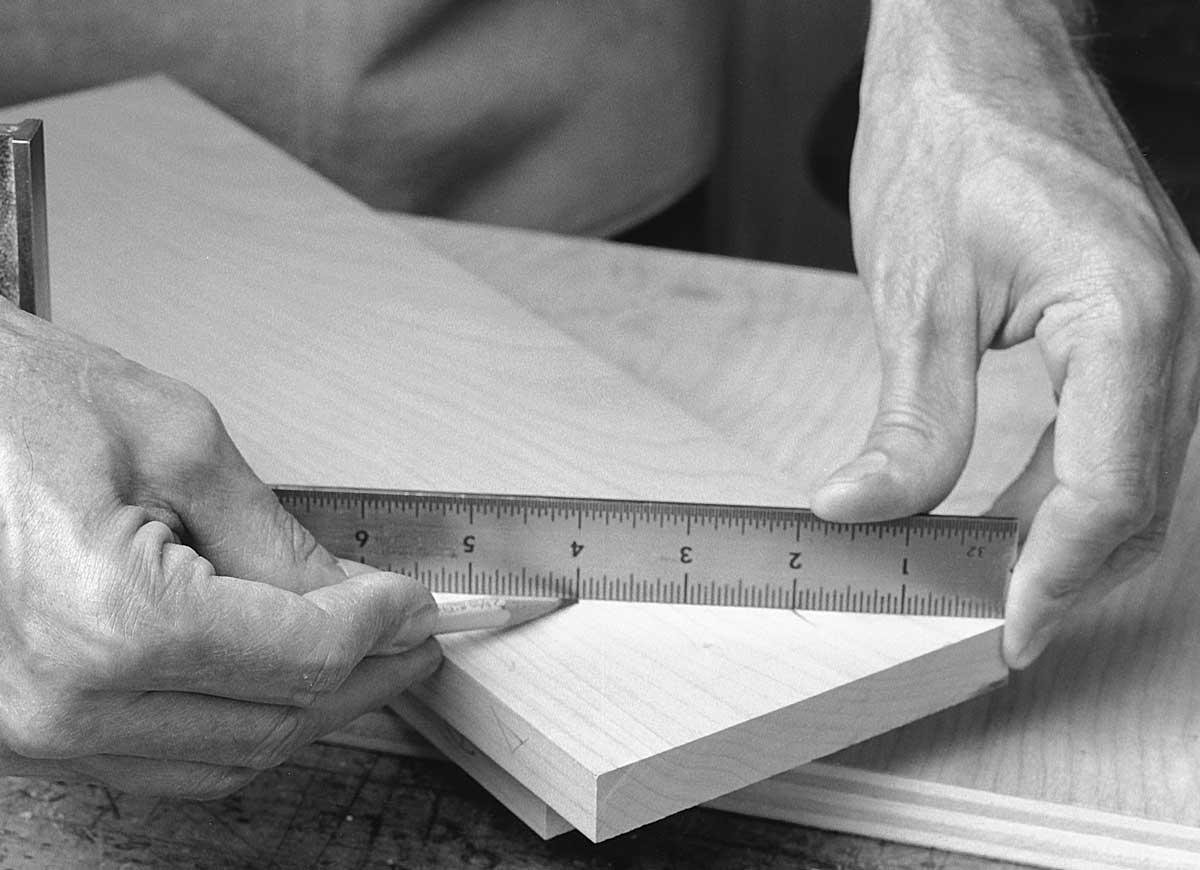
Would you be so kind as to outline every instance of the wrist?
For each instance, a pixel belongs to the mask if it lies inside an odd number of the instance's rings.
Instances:
[[[1042,31],[1057,30],[1072,38],[1085,38],[1091,34],[1095,19],[1092,0],[957,0],[953,3],[942,0],[871,0],[871,19],[901,22],[919,20],[947,31],[964,41],[977,37],[994,43],[997,28],[1005,28],[1007,24],[1016,23]]]
[[[966,0],[949,3],[942,0],[873,0],[867,48],[867,66],[879,74],[908,74],[918,70],[945,77],[950,84],[971,85],[973,90],[984,84],[998,90],[1039,80],[1076,77],[1086,66],[1080,51],[1085,18],[1080,0]]]
[[[1078,0],[964,0],[952,3],[941,0],[873,0],[861,96],[863,126],[894,126],[902,115],[963,135],[977,129],[981,122],[1007,136],[1028,134],[1070,143],[1112,168],[1127,164],[1129,143],[1113,133],[1114,115],[1104,90],[1080,50],[1090,6]]]

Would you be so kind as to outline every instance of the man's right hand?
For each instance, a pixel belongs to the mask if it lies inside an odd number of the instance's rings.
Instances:
[[[437,668],[441,651],[430,637],[437,610],[429,593],[414,580],[378,571],[350,578],[285,510],[239,455],[212,406],[197,392],[0,302],[0,773],[54,776],[78,775],[128,791],[206,798],[232,792],[303,744],[394,698]]]

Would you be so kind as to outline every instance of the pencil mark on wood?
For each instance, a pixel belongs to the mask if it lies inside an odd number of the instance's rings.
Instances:
[[[515,754],[523,746],[527,743],[529,738],[520,735],[504,722],[496,708],[492,706],[491,710],[493,717],[507,745],[510,752]]]

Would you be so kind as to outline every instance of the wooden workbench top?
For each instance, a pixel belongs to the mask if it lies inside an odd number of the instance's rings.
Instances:
[[[679,868],[746,870],[932,870],[1013,870],[1020,866],[702,809],[692,810],[597,846],[575,832],[544,842],[455,766],[445,761],[398,757],[362,750],[316,744],[223,801],[203,803],[132,797],[89,785],[70,785],[17,778],[0,778],[0,869],[9,870],[254,870],[404,868],[408,870],[675,870]]]

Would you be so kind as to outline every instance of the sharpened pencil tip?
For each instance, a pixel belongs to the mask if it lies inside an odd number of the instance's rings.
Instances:
[[[573,598],[513,598],[505,600],[505,607],[512,614],[508,626],[511,627],[534,620],[573,605],[579,599]]]
[[[577,598],[542,597],[536,598],[520,597],[508,598],[489,596],[485,597],[452,600],[439,603],[437,622],[433,634],[439,634],[488,629],[511,628],[537,619],[577,603]]]

